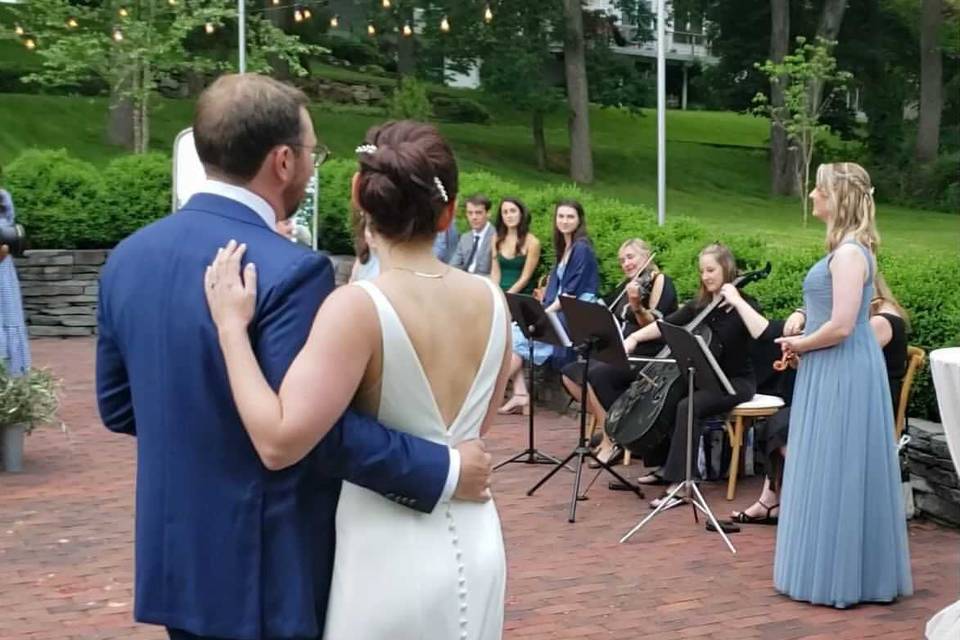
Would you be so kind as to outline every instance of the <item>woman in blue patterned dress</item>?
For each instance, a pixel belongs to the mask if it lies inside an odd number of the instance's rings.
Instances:
[[[869,323],[869,307],[875,282],[877,238],[873,190],[868,173],[856,163],[838,163],[819,166],[812,194],[814,216],[827,223],[827,255],[811,268],[802,284],[807,320],[804,335],[777,339],[785,351],[801,355],[791,413],[789,453],[786,459],[774,568],[774,588],[794,599],[843,608],[862,602],[888,602],[913,593],[907,537],[894,437],[894,423],[884,359]]]
[[[20,288],[13,259],[5,256],[0,263],[0,338],[0,358],[4,367],[11,375],[20,376],[29,370],[31,362],[27,331],[25,323]],[[14,225],[15,211],[11,196],[6,190],[0,189],[0,226],[8,227]]]

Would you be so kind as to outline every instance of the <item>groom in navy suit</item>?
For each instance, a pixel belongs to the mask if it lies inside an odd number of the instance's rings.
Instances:
[[[317,143],[303,93],[269,78],[248,74],[221,77],[200,96],[193,125],[197,150],[210,179],[182,210],[135,233],[116,248],[102,272],[98,312],[97,395],[102,422],[111,430],[136,436],[137,450],[135,617],[138,621],[166,626],[171,639],[312,640],[321,636],[334,558],[334,519],[341,480],[349,480],[410,508],[429,513],[438,502],[451,499],[484,500],[491,461],[478,440],[453,449],[393,431],[367,417],[349,412],[302,461],[279,471],[268,471],[246,433],[233,403],[218,340],[202,291],[204,268],[231,238],[248,245],[246,257],[258,265],[259,285],[256,313],[249,329],[259,362],[275,390],[304,343],[319,305],[335,286],[330,259],[293,244],[275,231],[275,224],[295,211],[313,172]]]

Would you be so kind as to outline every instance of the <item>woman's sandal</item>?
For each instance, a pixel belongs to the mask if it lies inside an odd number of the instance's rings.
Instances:
[[[663,486],[672,484],[654,472],[643,476],[642,476],[637,479],[637,483],[641,485],[656,486]]]
[[[777,525],[778,521],[778,516],[770,516],[772,510],[780,507],[779,503],[769,507],[763,502],[758,500],[757,502],[766,512],[765,516],[751,516],[745,512],[733,512],[731,520],[734,522],[744,524]]]
[[[614,447],[611,454],[604,462],[611,466],[615,465],[622,461],[623,457],[623,450],[618,447]],[[588,468],[600,468],[601,465],[596,461],[591,459],[588,463]],[[601,456],[601,452],[597,452],[597,457],[602,459]]]

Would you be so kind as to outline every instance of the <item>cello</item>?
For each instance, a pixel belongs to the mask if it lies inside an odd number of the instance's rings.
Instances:
[[[665,362],[648,362],[639,372],[637,378],[630,386],[611,406],[604,427],[611,440],[640,457],[647,455],[661,447],[673,430],[673,416],[664,410],[668,406],[676,406],[686,391],[685,385],[679,383],[682,374],[676,364]],[[709,303],[693,320],[684,326],[688,331],[702,336],[707,344],[711,342],[712,332],[709,326],[703,325],[704,321],[722,301],[722,296]],[[767,277],[772,269],[768,261],[763,269],[746,273],[734,279],[733,284],[738,288]],[[666,346],[656,355],[657,359],[670,358],[670,348]]]

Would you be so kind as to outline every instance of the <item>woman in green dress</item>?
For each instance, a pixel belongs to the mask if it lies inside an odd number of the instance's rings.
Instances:
[[[501,201],[495,225],[496,239],[491,248],[493,254],[492,259],[491,279],[508,293],[532,294],[535,283],[533,278],[540,260],[541,250],[541,243],[529,230],[531,217],[526,207],[519,199],[508,197]]]

